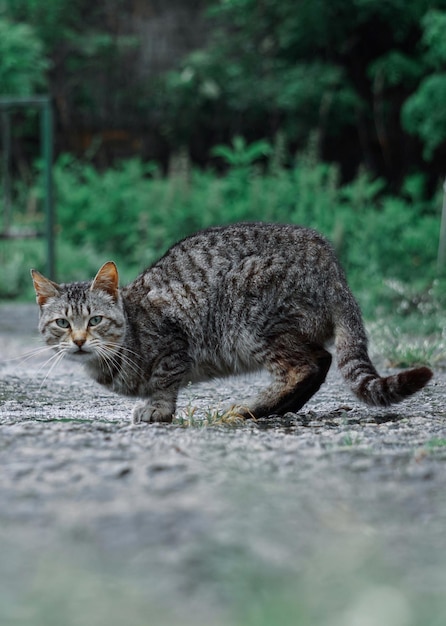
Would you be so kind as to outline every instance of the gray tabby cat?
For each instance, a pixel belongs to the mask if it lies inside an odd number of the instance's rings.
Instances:
[[[241,223],[201,231],[177,243],[158,261],[127,286],[119,289],[117,268],[113,262],[105,263],[92,282],[56,284],[32,269],[34,285],[40,310],[39,328],[47,344],[85,365],[89,374],[99,383],[118,393],[142,398],[133,411],[133,422],[171,422],[180,388],[191,382],[266,368],[273,376],[272,382],[250,407],[241,407],[238,412],[245,417],[257,417],[299,410],[317,391],[326,378],[332,359],[325,346],[334,338],[338,365],[346,381],[357,397],[370,405],[385,406],[402,400],[424,387],[433,373],[425,366],[383,378],[379,376],[368,356],[366,335],[359,308],[347,284],[345,276],[330,244],[318,232],[298,226],[260,223]]]

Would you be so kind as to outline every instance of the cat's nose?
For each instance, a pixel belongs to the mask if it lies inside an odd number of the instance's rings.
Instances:
[[[80,349],[85,343],[87,338],[83,337],[76,337],[78,338],[73,338],[73,343],[77,345]]]

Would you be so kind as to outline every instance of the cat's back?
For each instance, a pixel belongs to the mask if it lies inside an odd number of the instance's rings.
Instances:
[[[182,301],[188,309],[201,298],[221,297],[224,292],[229,299],[246,294],[256,296],[268,290],[283,291],[304,281],[316,289],[320,275],[339,270],[332,247],[322,235],[311,229],[294,225],[256,222],[213,227],[198,232],[185,238],[174,245],[156,262],[124,290],[129,299],[147,298],[151,300],[164,299],[172,294],[177,302]]]
[[[190,269],[190,274],[202,270],[227,269],[235,266],[248,257],[260,257],[267,258],[272,262],[285,259],[289,262],[303,264],[325,256],[333,256],[331,246],[317,231],[297,225],[256,222],[247,222],[209,228],[190,235],[177,243],[168,250],[165,255],[146,271],[150,273],[162,272],[164,276],[171,273],[175,276],[181,276]]]

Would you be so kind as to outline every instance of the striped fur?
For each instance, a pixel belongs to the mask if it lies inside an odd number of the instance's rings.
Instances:
[[[99,382],[120,393],[143,398],[134,411],[134,421],[171,421],[179,389],[189,382],[266,368],[272,375],[272,383],[250,407],[240,408],[240,414],[255,417],[299,410],[324,383],[332,358],[325,346],[334,339],[339,368],[345,380],[357,397],[370,405],[385,406],[402,400],[422,388],[433,374],[426,366],[381,378],[369,359],[366,336],[359,308],[347,284],[345,276],[330,244],[318,232],[297,226],[259,223],[242,223],[201,231],[177,243],[163,257],[126,287],[119,290],[117,270],[112,262],[106,263],[92,282],[57,285],[33,271],[34,284],[41,311],[40,328],[48,344],[65,348],[69,355],[85,364],[90,374]],[[67,318],[71,329],[61,333],[57,318]],[[72,338],[80,333],[86,338],[80,349]]]

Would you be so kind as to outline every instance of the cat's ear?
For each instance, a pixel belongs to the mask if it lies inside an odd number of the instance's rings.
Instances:
[[[102,290],[109,294],[116,300],[118,299],[118,284],[119,280],[117,268],[114,262],[108,261],[101,267],[93,281],[91,288],[92,291],[98,289]]]
[[[41,306],[45,304],[48,299],[52,297],[56,297],[60,296],[60,292],[59,287],[56,283],[46,278],[36,270],[32,269],[31,274],[33,281],[34,287],[36,294],[36,299],[37,303]]]

